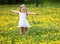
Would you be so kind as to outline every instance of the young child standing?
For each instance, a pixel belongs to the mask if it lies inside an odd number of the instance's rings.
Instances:
[[[27,19],[28,14],[36,14],[37,16],[37,13],[28,12],[25,5],[23,4],[21,5],[20,6],[20,10],[19,11],[11,10],[11,12],[15,12],[15,13],[19,14],[19,21],[18,26],[20,29],[20,34],[23,34],[25,30],[25,32],[29,31],[27,30],[30,26]]]

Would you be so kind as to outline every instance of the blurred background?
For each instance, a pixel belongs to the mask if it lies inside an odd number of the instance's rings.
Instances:
[[[24,4],[22,3],[27,4],[36,4],[37,7],[38,5],[39,4],[50,3],[51,4],[56,3],[60,3],[60,0],[0,0],[0,4]]]

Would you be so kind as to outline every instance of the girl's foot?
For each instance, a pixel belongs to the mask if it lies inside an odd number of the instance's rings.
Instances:
[[[28,34],[28,31],[26,31],[25,34]]]

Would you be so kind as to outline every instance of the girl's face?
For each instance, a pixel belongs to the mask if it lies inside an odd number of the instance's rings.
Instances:
[[[21,12],[25,12],[26,11],[26,7],[22,6],[24,7],[19,8],[21,9]]]

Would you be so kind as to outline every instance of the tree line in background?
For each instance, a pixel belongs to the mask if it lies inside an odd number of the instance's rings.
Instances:
[[[0,4],[18,4],[16,3],[23,4],[21,3],[30,4],[37,3],[38,5],[38,3],[42,4],[47,2],[56,3],[60,3],[60,0],[0,0]]]

